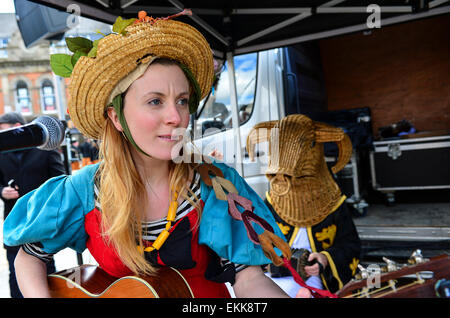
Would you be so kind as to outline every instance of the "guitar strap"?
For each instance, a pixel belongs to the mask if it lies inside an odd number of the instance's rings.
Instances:
[[[207,186],[212,187],[217,199],[228,202],[228,212],[233,219],[242,221],[247,232],[249,239],[254,243],[261,246],[266,257],[272,261],[275,266],[279,266],[283,265],[288,268],[296,282],[301,286],[310,290],[313,296],[317,298],[329,297],[334,298],[338,297],[326,290],[321,290],[307,285],[304,281],[292,266],[290,260],[292,255],[290,247],[285,241],[275,234],[273,228],[267,221],[255,214],[253,205],[250,200],[239,195],[237,190],[233,184],[228,180],[224,178],[223,172],[217,167],[212,164],[203,162],[199,164],[192,164],[193,169],[199,173],[202,180]],[[258,234],[251,223],[256,223],[264,229],[263,234]],[[273,247],[279,248],[282,252],[283,258],[279,257]],[[238,205],[244,210],[241,214],[236,205]]]
[[[283,257],[284,266],[289,269],[295,281],[301,286],[310,290],[312,294],[315,298],[337,298],[339,297],[335,294],[334,294],[327,290],[318,289],[313,287],[306,284],[297,271],[293,268],[291,263],[288,259],[284,258]]]

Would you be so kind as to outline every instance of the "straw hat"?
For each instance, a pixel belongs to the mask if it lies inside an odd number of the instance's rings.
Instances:
[[[247,149],[250,159],[254,159],[255,145],[265,141],[269,141],[269,161],[266,176],[270,182],[270,188],[267,198],[279,216],[287,223],[296,226],[303,227],[315,225],[321,221],[335,209],[342,201],[342,193],[329,171],[325,161],[323,143],[328,142],[336,142],[339,149],[339,156],[336,163],[331,169],[334,174],[342,169],[350,159],[352,152],[352,145],[350,139],[342,129],[312,120],[305,115],[295,114],[286,117],[280,120],[264,122],[254,126],[247,137]]]
[[[110,34],[101,39],[98,44],[96,57],[81,56],[75,65],[72,72],[69,87],[69,96],[68,111],[74,124],[83,134],[95,139],[99,139],[105,122],[105,110],[112,92],[117,84],[140,65],[141,61],[149,56],[154,56],[176,60],[188,68],[199,85],[201,98],[205,98],[211,87],[214,74],[214,68],[212,52],[208,43],[201,33],[189,25],[178,21],[161,19],[148,22],[141,22],[130,25],[125,30],[127,34]]]

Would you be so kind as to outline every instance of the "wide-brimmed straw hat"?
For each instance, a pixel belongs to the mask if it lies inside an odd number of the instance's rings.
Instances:
[[[99,139],[105,122],[105,111],[115,86],[125,77],[136,69],[139,64],[149,56],[153,56],[175,60],[187,68],[192,74],[200,89],[200,98],[204,98],[210,90],[214,75],[214,66],[212,52],[209,45],[203,35],[190,25],[177,21],[164,19],[147,22],[141,22],[129,25],[125,30],[124,34],[110,34],[101,39],[98,43],[97,53],[95,57],[81,56],[74,67],[71,76],[69,87],[69,93],[68,112],[75,126],[85,135],[95,139]]]

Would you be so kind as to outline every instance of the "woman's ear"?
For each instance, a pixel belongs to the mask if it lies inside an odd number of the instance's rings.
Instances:
[[[112,107],[108,107],[107,110],[107,114],[110,119],[115,127],[119,132],[123,132],[123,129],[121,125],[117,114],[114,108]]]

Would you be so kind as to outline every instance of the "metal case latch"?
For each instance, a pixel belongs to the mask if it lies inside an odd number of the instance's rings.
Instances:
[[[389,144],[388,147],[387,155],[390,157],[394,160],[395,160],[402,155],[401,154],[400,144],[397,143],[393,144]]]

